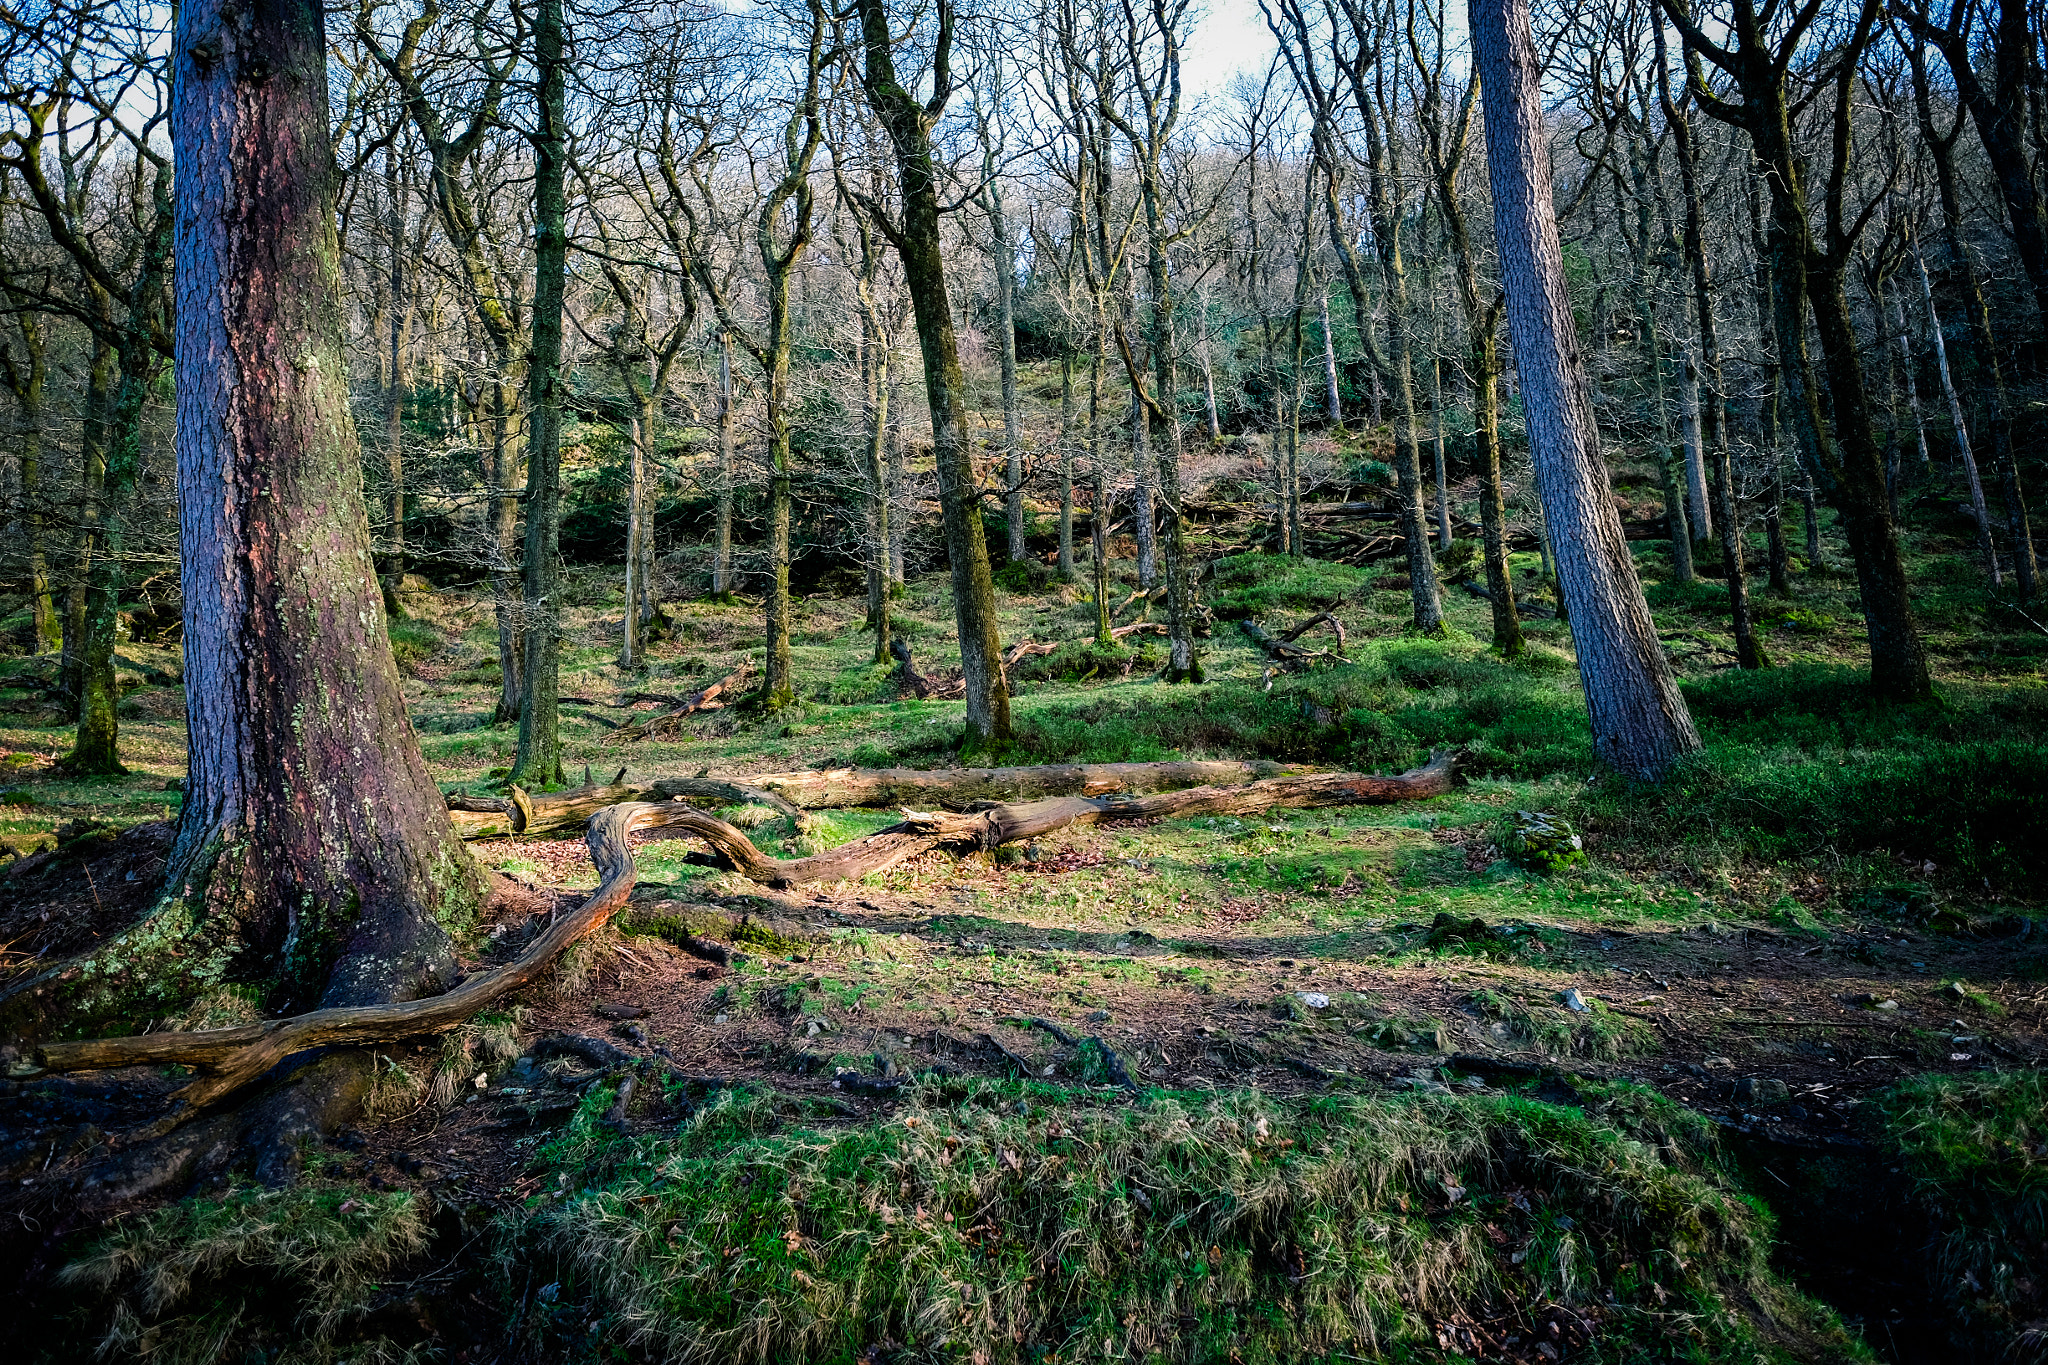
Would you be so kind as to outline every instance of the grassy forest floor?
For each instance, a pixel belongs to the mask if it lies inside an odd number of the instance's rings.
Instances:
[[[1470,785],[1429,803],[1075,828],[991,858],[931,854],[858,882],[779,894],[692,860],[690,842],[646,837],[632,906],[510,1011],[382,1056],[370,1121],[317,1152],[291,1189],[231,1184],[66,1241],[65,1338],[167,1359],[538,1361],[701,1357],[788,1360],[1655,1360],[2048,1358],[2048,921],[2048,634],[1983,587],[1954,525],[1923,522],[1912,541],[1918,606],[1942,686],[1940,704],[1900,709],[1867,701],[1854,581],[1840,565],[1797,573],[1790,599],[1759,594],[1775,670],[1733,671],[1723,585],[1666,582],[1661,548],[1639,542],[1651,599],[1708,748],[1656,792],[1595,778],[1566,626],[1532,619],[1530,653],[1506,664],[1485,649],[1487,603],[1447,589],[1453,639],[1413,640],[1396,568],[1224,558],[1203,592],[1220,611],[1201,686],[1165,687],[1154,651],[1087,646],[1094,606],[1060,583],[1000,594],[1004,641],[1076,642],[1016,670],[1017,763],[1246,756],[1386,772],[1462,747]],[[672,631],[636,674],[618,669],[618,584],[578,569],[562,677],[570,761],[638,777],[951,763],[961,704],[898,700],[852,596],[810,595],[797,608],[798,706],[767,719],[734,708],[692,717],[673,737],[622,742],[618,727],[735,670],[762,645],[758,607],[671,600]],[[126,778],[79,783],[51,772],[67,741],[24,660],[0,692],[0,839],[23,857],[0,883],[0,967],[18,975],[126,922],[163,846],[113,832],[171,816],[184,754],[175,650],[124,648]],[[490,723],[498,682],[489,600],[452,591],[416,594],[394,630],[420,739],[444,787],[483,793],[511,760],[514,728]],[[1264,684],[1265,660],[1228,618],[1254,613],[1276,628],[1333,604],[1350,631],[1350,660]],[[480,842],[486,865],[535,886],[536,919],[596,883],[580,837]],[[889,824],[894,812],[820,811],[809,834],[757,808],[724,812],[780,856],[816,851]],[[957,666],[945,580],[912,581],[893,614],[926,673]],[[38,1135],[6,1156],[15,1216],[63,1221],[38,1200],[92,1144]],[[1518,812],[1546,812],[1580,831],[1586,858],[1545,872],[1506,856]],[[474,964],[516,952],[533,921],[465,927]],[[247,1014],[228,992],[175,1015],[188,1028]],[[688,953],[694,935],[740,949],[724,966]]]

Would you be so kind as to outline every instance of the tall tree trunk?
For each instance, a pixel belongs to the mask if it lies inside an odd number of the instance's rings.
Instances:
[[[31,652],[41,656],[61,649],[62,638],[47,558],[45,496],[42,467],[48,366],[48,335],[40,315],[13,300],[20,309],[14,322],[22,342],[21,359],[9,363],[9,377],[19,408],[16,466],[20,513],[17,529],[21,538],[29,599]]]
[[[1453,539],[1453,527],[1449,505],[1444,396],[1441,374],[1441,357],[1431,354],[1431,375],[1433,424],[1435,513],[1437,525],[1439,550],[1448,553]]]
[[[502,373],[490,386],[491,481],[494,492],[490,524],[492,561],[491,580],[501,674],[501,690],[494,714],[495,724],[516,723],[521,713],[526,658],[517,559],[522,434],[518,427],[517,401],[513,387]]]
[[[1398,174],[1391,119],[1384,130],[1368,103],[1362,84],[1358,100],[1366,115],[1367,154],[1373,223],[1388,315],[1387,338],[1384,352],[1367,333],[1368,347],[1376,371],[1391,386],[1394,400],[1395,470],[1398,484],[1399,522],[1404,537],[1411,596],[1413,630],[1427,636],[1445,632],[1440,589],[1431,552],[1420,462],[1413,374],[1409,297],[1402,248],[1402,223],[1395,190]],[[1373,421],[1380,420],[1376,403]]]
[[[1132,472],[1132,516],[1137,558],[1138,585],[1148,591],[1158,584],[1157,517],[1153,493],[1151,438],[1151,419],[1142,398],[1138,379],[1131,381],[1129,418],[1130,442],[1130,465]]]
[[[1009,561],[1021,561],[1026,555],[1023,482],[1023,465],[1017,373],[1017,356],[1014,311],[1015,279],[1015,247],[1011,239],[999,186],[990,186],[988,198],[996,271],[1001,402],[1003,409],[1005,445],[1007,548]]]
[[[1724,573],[1730,597],[1731,627],[1737,646],[1738,664],[1744,668],[1762,668],[1768,662],[1750,611],[1744,542],[1730,450],[1718,324],[1714,306],[1713,271],[1706,244],[1706,208],[1698,173],[1697,154],[1690,117],[1672,100],[1664,27],[1660,20],[1655,26],[1660,98],[1673,135],[1680,169],[1685,209],[1682,245],[1690,270],[1699,349],[1698,370],[1687,377],[1700,426],[1700,445],[1711,472],[1714,503],[1720,532]]]
[[[405,379],[402,359],[405,335],[403,209],[394,148],[387,148],[385,173],[387,262],[385,288],[389,303],[384,339],[382,408],[384,449],[388,487],[389,550],[387,558],[385,601],[388,610],[399,607],[399,592],[406,571],[405,496],[403,438]]]
[[[1641,316],[1651,384],[1651,407],[1655,414],[1663,457],[1660,461],[1661,481],[1673,561],[1674,580],[1682,584],[1692,584],[1696,578],[1693,550],[1694,533],[1689,508],[1701,506],[1692,491],[1690,458],[1685,441],[1673,435],[1667,386],[1667,365],[1646,259],[1638,264],[1637,276],[1638,310]]]
[[[1105,644],[1111,642],[1112,621],[1109,600],[1109,527],[1112,510],[1107,473],[1107,447],[1102,437],[1104,352],[1107,344],[1102,311],[1098,297],[1094,353],[1090,357],[1088,458],[1093,477],[1093,491],[1091,513],[1091,571],[1096,623],[1096,642]]]
[[[321,9],[303,0],[233,11],[220,0],[189,0],[178,12],[173,140],[176,151],[177,418],[190,762],[184,803],[159,918],[168,927],[197,918],[200,953],[187,949],[181,972],[275,982],[271,1006],[352,1005],[415,998],[448,986],[457,967],[445,927],[471,917],[482,897],[480,873],[455,834],[408,720],[376,587],[342,347],[340,257],[333,216],[330,117]],[[277,337],[295,338],[295,363],[278,364]]]
[[[952,90],[945,78],[929,103],[919,104],[896,79],[888,10],[883,0],[855,0],[863,38],[863,85],[866,97],[888,132],[897,157],[903,217],[894,234],[919,332],[933,431],[934,451],[965,683],[967,739],[981,744],[1007,743],[1012,736],[1009,696],[1002,666],[989,561],[966,430],[966,388],[948,296],[931,128]],[[950,0],[939,0],[939,51],[950,52],[953,18]]]
[[[891,539],[890,496],[888,461],[890,361],[887,337],[880,334],[871,306],[863,311],[864,343],[861,356],[868,423],[865,448],[865,474],[869,490],[868,626],[875,636],[874,662],[881,665],[890,661],[890,600],[889,551]]]
[[[1553,204],[1538,67],[1526,0],[1470,0],[1470,27],[1482,93],[1501,267],[1539,489],[1548,528],[1557,533],[1554,542],[1598,758],[1630,777],[1659,780],[1701,743],[1658,640],[1611,495],[1572,318]]]
[[[889,529],[888,552],[889,577],[892,587],[902,587],[906,581],[905,559],[908,479],[903,442],[903,393],[897,386],[896,371],[892,368],[890,380],[889,421],[887,428],[888,494],[893,510]]]
[[[1958,456],[1964,473],[1973,516],[1978,528],[1979,552],[1994,585],[2003,586],[2003,577],[1992,538],[1991,522],[1978,468],[1971,445],[1963,404],[1952,377],[1947,350],[1929,276],[1923,261],[1916,251],[1914,258],[1922,289],[1922,298],[1935,351],[1938,375],[1950,412]]]
[[[722,329],[719,334],[719,400],[717,416],[718,462],[712,573],[712,594],[721,600],[733,591],[731,572],[732,525],[735,469],[735,419],[732,371],[732,346],[730,334]]]
[[[72,720],[78,719],[87,644],[88,586],[103,554],[103,511],[107,466],[120,381],[118,354],[110,343],[95,338],[82,412],[78,487],[71,540],[70,573],[64,591],[59,686]]]
[[[1979,432],[1989,430],[2004,501],[2016,575],[2022,598],[2031,600],[2038,592],[2038,568],[2025,501],[2019,481],[2005,378],[1974,256],[1966,245],[1960,189],[1953,153],[1961,128],[1959,123],[1944,137],[1935,126],[1926,67],[1916,45],[1908,50],[1923,145],[1928,151],[1942,212],[1942,238],[1949,264],[1948,281],[1962,300],[1967,321],[1954,357],[1962,389],[1974,397]]]
[[[93,562],[87,576],[79,676],[78,720],[73,751],[62,761],[66,771],[76,774],[119,774],[127,771],[118,759],[118,690],[114,662],[118,622],[118,597],[126,575],[125,536],[127,518],[140,471],[144,403],[158,368],[158,356],[146,336],[132,334],[120,345],[120,379],[108,425],[105,470],[100,494]]]
[[[1206,334],[1201,339],[1199,351],[1203,380],[1204,414],[1207,428],[1211,442],[1221,441],[1222,433],[1216,396],[1213,366],[1211,360],[1209,339]]]
[[[509,780],[540,788],[563,785],[558,701],[561,636],[561,563],[560,548],[563,313],[567,250],[566,40],[561,0],[537,0],[534,16],[534,57],[539,78],[537,131],[532,138],[535,160],[535,290],[531,329],[527,513],[521,606],[526,648],[518,744]]]
[[[1072,581],[1075,576],[1074,538],[1073,534],[1074,486],[1072,437],[1073,395],[1072,354],[1063,352],[1061,359],[1061,413],[1059,434],[1060,488],[1058,571],[1062,581]]]
[[[619,663],[622,669],[637,669],[641,663],[641,640],[642,552],[646,491],[646,430],[641,413],[636,410],[629,418],[629,448],[627,531],[625,557],[625,586],[622,622],[622,648]]]
[[[1714,536],[1713,498],[1709,491],[1702,427],[1698,375],[1691,358],[1688,354],[1679,364],[1678,371],[1682,445],[1687,485],[1689,527],[1694,540],[1704,543]]]

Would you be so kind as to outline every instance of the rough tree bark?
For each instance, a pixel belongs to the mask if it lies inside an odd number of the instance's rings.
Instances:
[[[369,1005],[433,994],[448,985],[455,965],[445,924],[473,914],[483,891],[479,872],[455,833],[407,718],[376,583],[342,348],[340,257],[333,212],[327,69],[320,6],[297,0],[252,9],[222,0],[195,0],[179,10],[176,34],[176,393],[190,775],[162,903],[126,940],[134,952],[170,937],[182,941],[183,957],[157,965],[197,983],[208,974],[268,984],[273,1008]]]
[[[531,327],[527,520],[523,560],[521,622],[524,632],[524,684],[520,700],[518,743],[510,777],[527,785],[554,786],[563,782],[558,700],[559,689],[561,560],[560,553],[563,312],[567,253],[566,33],[561,0],[538,0],[534,13],[534,56],[539,77],[537,129],[531,139],[535,155],[535,288]]]
[[[1624,775],[1657,780],[1701,744],[1660,644],[1626,543],[1601,455],[1567,290],[1554,210],[1537,61],[1526,0],[1471,0],[1469,19],[1482,93],[1502,274],[1538,485],[1585,688],[1596,755]]]

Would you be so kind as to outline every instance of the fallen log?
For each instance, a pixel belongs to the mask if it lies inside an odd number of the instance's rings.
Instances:
[[[1279,777],[1306,775],[1313,769],[1267,761],[1181,761],[1146,763],[1078,764],[957,769],[841,769],[753,775],[737,779],[774,793],[805,809],[942,805],[962,807],[978,803],[1028,800],[1054,796],[1155,792],[1202,786],[1235,786]]]
[[[705,777],[660,779],[643,785],[626,784],[623,768],[611,783],[598,787],[588,782],[581,788],[537,795],[516,791],[519,800],[452,795],[446,798],[452,823],[463,838],[473,840],[555,832],[583,824],[598,810],[625,802],[686,798],[735,805],[766,804],[791,820],[800,834],[812,826],[807,812],[776,792],[742,782]]]
[[[1321,807],[1424,799],[1450,792],[1458,777],[1456,756],[1443,754],[1420,768],[1395,777],[1326,774],[1276,778],[1236,788],[1207,787],[1141,796],[1059,797],[965,813],[905,811],[904,822],[822,854],[787,861],[762,854],[740,829],[680,802],[622,802],[591,815],[586,841],[601,879],[598,889],[580,907],[558,919],[512,964],[470,977],[442,995],[392,1004],[327,1009],[223,1029],[42,1043],[36,1057],[47,1070],[65,1072],[147,1065],[186,1065],[205,1073],[173,1095],[177,1107],[137,1137],[160,1136],[299,1053],[316,1048],[359,1045],[448,1031],[495,1001],[536,981],[562,950],[602,925],[628,901],[637,873],[628,835],[640,829],[671,828],[695,834],[750,879],[776,886],[857,878],[934,847],[989,848],[1100,820],[1252,813],[1282,807]]]
[[[1239,627],[1251,642],[1283,669],[1296,672],[1322,660],[1345,657],[1346,636],[1342,625],[1332,613],[1324,612],[1312,617],[1283,636],[1275,636],[1254,621],[1247,618],[1239,621]],[[1338,641],[1335,650],[1310,650],[1293,642],[1310,628],[1326,622],[1332,626]]]

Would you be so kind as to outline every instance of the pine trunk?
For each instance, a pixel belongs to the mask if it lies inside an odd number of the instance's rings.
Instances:
[[[160,918],[183,902],[211,956],[230,962],[239,979],[271,981],[275,1006],[372,1004],[433,993],[449,984],[456,966],[445,925],[474,913],[482,892],[478,871],[456,836],[407,718],[377,590],[342,348],[340,257],[333,213],[328,87],[321,8],[300,0],[240,11],[219,0],[192,0],[177,15],[176,153],[177,425],[190,758],[185,800]],[[287,363],[279,363],[278,337],[295,338]]]

